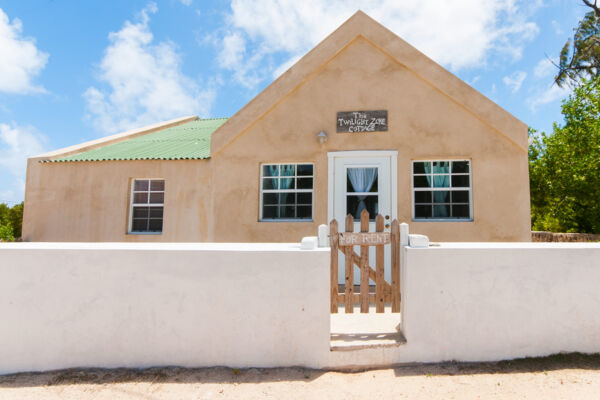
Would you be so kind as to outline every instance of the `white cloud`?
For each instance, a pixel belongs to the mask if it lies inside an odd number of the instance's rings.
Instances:
[[[11,22],[6,13],[0,7],[0,92],[23,94],[39,92],[45,92],[43,86],[35,85],[32,81],[41,71],[45,66],[49,57],[48,54],[38,50],[35,44],[34,39],[22,37],[22,23],[18,18],[14,18]]]
[[[192,0],[180,0],[180,1],[183,5],[190,6],[192,4]]]
[[[532,4],[523,0],[499,0],[488,2],[477,0],[465,0],[458,2],[449,2],[413,0],[400,1],[394,0],[317,0],[308,2],[293,0],[232,0],[230,13],[227,19],[227,29],[221,43],[223,55],[219,57],[220,65],[235,72],[255,68],[265,69],[265,63],[256,62],[256,54],[260,54],[260,58],[279,53],[289,60],[282,65],[270,67],[273,74],[282,71],[340,25],[357,10],[361,9],[438,62],[454,70],[484,65],[491,54],[500,54],[515,59],[521,56],[524,44],[539,32],[536,24],[528,20],[533,7],[538,7],[539,3]],[[237,44],[245,42],[245,48],[236,48],[237,55],[242,55],[237,63],[224,63],[232,49],[225,45],[233,36]],[[247,61],[251,56],[256,67],[248,66]]]
[[[503,77],[503,83],[510,88],[513,93],[518,92],[527,76],[527,73],[523,71],[516,71],[511,75]]]
[[[110,44],[106,49],[99,67],[99,80],[108,86],[104,89],[89,87],[84,94],[87,105],[87,116],[98,130],[104,133],[113,133],[176,117],[192,114],[208,115],[215,96],[214,90],[207,87],[201,88],[200,83],[181,72],[181,60],[176,50],[176,45],[171,42],[154,43],[152,33],[149,27],[150,15],[158,11],[155,3],[150,3],[139,15],[136,22],[126,21],[121,31],[109,33]]]
[[[3,186],[0,200],[19,201],[23,199],[27,158],[45,152],[45,147],[47,139],[34,128],[29,126],[20,126],[13,124],[0,123],[0,175],[3,179],[0,180],[2,185],[12,185],[12,190]],[[12,180],[8,177],[12,175]]]
[[[472,86],[476,84],[479,80],[480,82],[481,76],[478,75],[476,76],[469,82],[467,83]]]
[[[537,78],[545,78],[550,76],[557,72],[557,68],[553,63],[558,61],[555,59],[550,59],[546,57],[542,59],[538,62],[534,68],[534,76]]]
[[[572,91],[572,89],[568,87],[560,87],[554,84],[553,85],[535,93],[535,94],[527,99],[527,103],[529,107],[532,112],[536,112],[539,107],[557,101],[561,100],[567,97]]]
[[[552,20],[551,23],[556,35],[561,35],[564,33],[561,26],[559,22],[555,20]]]

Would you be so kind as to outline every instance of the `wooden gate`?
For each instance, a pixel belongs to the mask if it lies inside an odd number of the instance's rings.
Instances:
[[[368,313],[370,304],[375,303],[377,313],[384,313],[385,303],[391,303],[392,313],[400,313],[400,237],[398,220],[394,219],[391,224],[391,232],[384,232],[384,217],[378,213],[375,220],[376,227],[375,232],[369,232],[369,214],[367,210],[363,210],[361,214],[360,227],[361,232],[354,232],[354,217],[349,214],[345,221],[345,232],[338,232],[338,223],[334,218],[330,224],[331,270],[331,313],[337,313],[339,304],[344,303],[346,313],[353,313],[355,303],[360,305],[360,313]],[[338,250],[345,255],[345,277],[344,292],[340,292],[338,282]],[[391,284],[386,281],[384,272],[385,264],[385,250],[384,245],[391,245]],[[355,293],[354,286],[354,265],[360,269],[360,288],[359,293]],[[376,246],[375,269],[369,264],[369,246]],[[369,293],[369,280],[375,281],[375,293]],[[360,246],[360,255],[354,251],[354,246]]]

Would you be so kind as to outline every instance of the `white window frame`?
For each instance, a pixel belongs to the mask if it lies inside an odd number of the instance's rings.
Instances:
[[[315,181],[315,166],[313,162],[284,162],[278,163],[266,162],[259,165],[260,170],[259,191],[259,222],[280,222],[309,223],[314,222],[314,211],[315,197],[314,193]],[[311,193],[311,214],[310,219],[288,218],[267,219],[263,218],[263,194],[266,193]],[[275,165],[279,166],[284,165],[295,165],[295,172],[294,176],[287,176],[284,178],[312,178],[312,189],[263,189],[263,178],[272,178],[263,176],[263,170],[265,165]],[[297,173],[297,165],[311,165],[313,169],[312,175],[303,175],[299,176]],[[280,174],[277,178],[281,178]]]
[[[164,201],[164,196],[166,192],[166,180],[163,178],[146,178],[141,177],[137,178],[132,178],[130,184],[129,218],[128,219],[128,234],[135,235],[161,235],[164,231],[165,212]],[[163,207],[163,216],[162,218],[163,224],[162,228],[160,232],[138,231],[132,231],[133,219],[133,209],[135,206],[142,207]],[[138,203],[134,203],[134,193],[143,193],[139,191],[135,192],[135,182],[139,180],[139,181],[146,180],[150,181],[155,180],[162,180],[164,183],[164,189],[161,191],[152,191],[149,184],[148,193],[163,193],[163,203],[144,203],[146,204]]]
[[[411,160],[411,179],[412,221],[417,222],[473,222],[473,183],[472,178],[473,164],[471,159],[463,158],[454,159],[450,158],[433,158],[429,159],[417,159]],[[418,191],[458,191],[456,190],[468,191],[469,197],[469,218],[455,218],[451,217],[445,218],[417,218],[416,215],[415,192]],[[415,188],[414,183],[415,172],[414,171],[414,163],[421,162],[459,162],[464,161],[469,163],[469,173],[452,173],[450,164],[450,173],[433,173],[433,169],[430,174],[415,174],[418,176],[430,176],[449,175],[450,179],[450,187],[438,187],[440,188],[431,187]],[[452,187],[452,175],[460,175],[469,177],[469,187]],[[453,205],[450,202],[450,207]],[[432,207],[433,205],[433,198],[432,200]]]

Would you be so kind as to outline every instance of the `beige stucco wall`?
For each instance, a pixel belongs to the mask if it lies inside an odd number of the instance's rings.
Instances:
[[[40,163],[33,159],[29,161],[24,226],[24,240],[47,241],[112,241],[135,240],[245,242],[282,242],[299,241],[303,236],[316,235],[318,224],[327,223],[327,152],[354,150],[398,150],[398,219],[411,224],[411,232],[427,234],[433,241],[530,241],[530,220],[527,152],[492,125],[359,36],[354,41],[256,120],[230,143],[219,148],[209,161],[140,161],[69,163]],[[417,159],[454,159],[471,159],[473,183],[473,222],[412,222],[411,185],[411,161]],[[259,165],[263,162],[311,162],[315,164],[313,222],[259,222]],[[165,222],[163,234],[158,236],[126,235],[129,181],[132,177],[164,177],[166,181]],[[389,128],[387,132],[351,134],[335,133],[337,111],[372,110],[388,110]],[[329,139],[323,146],[317,142],[316,134],[322,130],[328,133]],[[495,118],[515,119],[499,108]],[[512,124],[520,129],[525,142],[527,133],[525,124]],[[473,91],[465,85],[464,91]]]
[[[28,161],[23,234],[23,239],[27,241],[165,241],[175,242],[206,241],[208,236],[208,219],[210,208],[210,177],[209,160],[161,161],[119,161],[97,162],[41,163],[35,158]],[[128,226],[131,178],[165,178],[165,202],[163,231],[161,235],[127,235]]]
[[[327,223],[327,152],[354,150],[398,150],[398,219],[411,224],[411,232],[427,234],[433,241],[530,241],[530,216],[527,153],[468,110],[359,37],[321,70],[280,102],[234,141],[213,157],[214,213],[220,220],[214,227],[214,241],[288,241],[315,234],[319,224]],[[411,185],[411,161],[417,159],[447,159],[466,158],[472,161],[474,222],[412,222]],[[259,203],[259,162],[315,162],[314,223],[284,222],[258,223]],[[388,109],[389,127],[387,132],[351,134],[336,134],[336,115],[337,111],[371,110]],[[328,133],[329,139],[323,146],[318,143],[315,135],[322,130]],[[528,135],[524,124],[522,135]]]

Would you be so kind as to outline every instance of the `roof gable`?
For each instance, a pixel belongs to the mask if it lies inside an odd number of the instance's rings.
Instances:
[[[418,77],[464,108],[522,151],[527,152],[527,126],[511,114],[477,91],[360,10],[344,23],[259,94],[218,129],[212,137],[211,152],[213,156],[246,131],[265,114],[271,110],[297,88],[303,84],[318,72],[358,37],[363,38],[380,51],[394,59]]]

